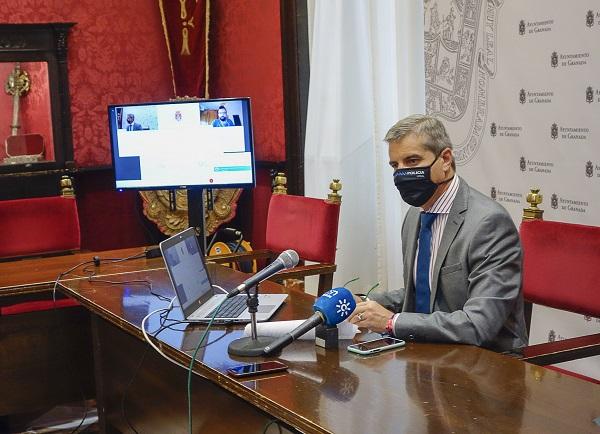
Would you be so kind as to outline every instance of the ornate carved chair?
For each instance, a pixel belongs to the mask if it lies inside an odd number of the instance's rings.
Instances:
[[[520,229],[520,233],[523,249],[523,291],[526,304],[526,319],[529,327],[533,303],[592,317],[600,317],[600,227],[596,227],[543,220],[543,211],[537,207],[543,201],[538,189],[533,191],[526,197],[531,206],[525,209]],[[524,349],[523,359],[537,365],[548,365],[593,356],[600,354],[600,333],[596,334],[529,346]]]
[[[238,260],[243,261],[258,259],[272,260],[282,251],[288,249],[296,250],[302,262],[307,261],[316,262],[316,264],[302,265],[280,272],[270,280],[281,281],[288,279],[302,279],[306,276],[319,275],[318,295],[332,288],[333,276],[336,269],[335,260],[341,195],[337,192],[342,189],[339,180],[334,179],[330,186],[332,191],[325,200],[300,196],[287,195],[285,174],[279,173],[275,178],[273,194],[270,201],[267,218],[266,239],[266,249],[233,254],[211,256],[208,260],[219,263],[227,263]]]

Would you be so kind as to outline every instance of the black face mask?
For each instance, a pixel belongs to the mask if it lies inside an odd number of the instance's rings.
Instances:
[[[415,207],[419,207],[426,203],[433,195],[439,185],[450,181],[452,178],[446,180],[439,184],[434,183],[431,179],[430,174],[430,169],[440,156],[438,155],[434,161],[429,166],[401,169],[394,170],[394,182],[401,195],[402,199],[407,203]]]

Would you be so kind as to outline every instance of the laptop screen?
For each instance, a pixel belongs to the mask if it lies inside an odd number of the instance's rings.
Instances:
[[[200,251],[198,242],[193,229],[189,229],[161,243],[161,248],[165,262],[180,304],[187,318],[187,316],[199,307],[198,301],[202,299],[202,303],[212,295],[212,286]]]

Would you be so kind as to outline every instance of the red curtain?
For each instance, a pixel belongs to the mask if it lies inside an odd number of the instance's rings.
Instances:
[[[208,97],[208,38],[210,11],[210,0],[159,0],[163,28],[166,40],[172,72],[174,92],[176,96]]]

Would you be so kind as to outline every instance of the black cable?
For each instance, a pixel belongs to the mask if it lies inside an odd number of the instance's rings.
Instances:
[[[240,236],[234,248],[233,253],[237,253],[243,240],[243,236],[244,235]]]
[[[85,273],[90,273],[95,276],[96,272],[95,269],[103,263],[113,264],[130,260],[145,258],[146,254],[145,252],[141,252],[127,257],[121,258],[100,258],[96,256],[91,260],[94,264],[94,271],[91,271],[89,265],[86,266],[81,270]]]

